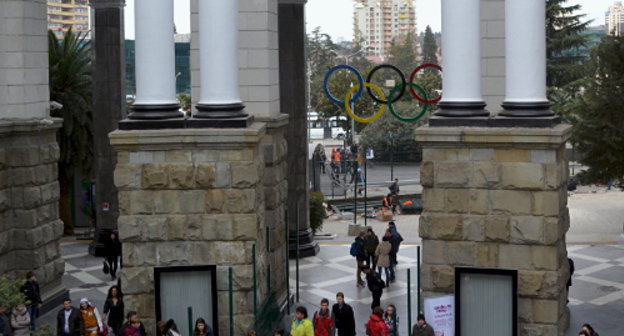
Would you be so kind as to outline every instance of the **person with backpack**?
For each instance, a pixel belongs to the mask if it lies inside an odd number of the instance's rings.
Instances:
[[[356,285],[359,287],[365,287],[365,282],[361,278],[361,267],[366,259],[366,254],[365,243],[364,239],[365,235],[364,231],[361,231],[352,244],[350,250],[350,255],[356,258],[356,277],[357,281]]]
[[[314,332],[314,336],[332,336],[332,331],[333,325],[329,308],[329,300],[326,298],[322,298],[320,305],[320,309],[314,313],[313,320]]]
[[[380,306],[380,299],[383,293],[383,289],[385,288],[385,284],[378,273],[373,270],[371,270],[369,266],[364,265],[360,268],[366,275],[366,277],[368,288],[371,292],[373,299],[371,305],[372,310]]]

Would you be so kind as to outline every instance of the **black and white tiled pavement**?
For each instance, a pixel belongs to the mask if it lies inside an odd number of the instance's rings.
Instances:
[[[602,336],[624,335],[624,324],[621,319],[624,314],[624,245],[568,245],[568,254],[574,260],[576,269],[570,293],[571,326],[566,335],[578,335],[577,331],[583,323],[591,323]],[[372,298],[367,288],[360,288],[356,286],[354,257],[349,256],[349,243],[329,243],[322,242],[319,255],[300,260],[299,303],[306,306],[311,314],[316,310],[322,298],[328,298],[332,304],[335,300],[335,292],[343,291],[347,300],[355,309],[358,334],[364,334],[364,324],[368,320]],[[64,240],[61,244],[61,252],[65,261],[65,273],[63,282],[75,304],[83,297],[88,297],[98,308],[102,309],[108,288],[117,282],[102,273],[102,258],[95,258],[87,254],[89,241]],[[416,263],[417,258],[416,245],[401,245],[398,259],[397,280],[384,292],[381,302],[383,306],[391,303],[396,305],[399,316],[399,330],[402,335],[406,335],[408,331],[407,318],[407,269],[411,271],[412,315],[412,323],[415,323],[417,282]],[[55,324],[56,310],[40,317],[39,324]],[[295,294],[296,282],[295,275],[295,261],[291,259],[290,276],[291,294]]]
[[[620,321],[624,313],[624,245],[570,245],[568,249],[569,256],[574,260],[576,269],[570,291],[570,303],[571,319],[570,328],[566,334],[575,336],[583,323],[591,323],[601,335],[624,335],[624,324]],[[303,259],[300,263],[300,303],[313,312],[317,309],[321,299],[325,297],[334,303],[336,291],[344,291],[346,301],[355,308],[358,333],[364,334],[364,325],[370,314],[371,293],[365,288],[358,288],[355,283],[355,259],[349,255],[349,244],[322,244],[320,253],[315,257]],[[408,333],[407,318],[407,269],[411,269],[412,305],[412,323],[415,323],[417,294],[416,245],[404,245],[400,249],[397,279],[383,295],[381,299],[382,307],[392,303],[397,306],[400,322],[399,332],[403,334]],[[291,260],[290,277],[291,290],[295,293],[295,263]]]

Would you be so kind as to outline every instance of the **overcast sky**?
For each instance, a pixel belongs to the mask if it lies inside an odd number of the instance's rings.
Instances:
[[[327,33],[336,41],[352,39],[352,15],[354,0],[308,0],[306,7],[306,14],[307,28],[309,32],[315,27],[320,26],[322,32]],[[441,0],[414,0],[416,5],[417,25],[418,32],[424,31],[426,26],[430,25],[435,33],[440,31],[440,6]],[[582,4],[581,13],[587,13],[587,19],[594,19],[594,25],[604,24],[604,13],[615,0],[568,0],[567,4]],[[174,0],[174,17],[178,33],[190,33],[190,0]],[[126,0],[127,4],[125,14],[126,28],[126,38],[134,39],[134,0]]]

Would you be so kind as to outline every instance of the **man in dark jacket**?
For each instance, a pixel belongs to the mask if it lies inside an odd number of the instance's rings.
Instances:
[[[378,273],[373,270],[371,270],[369,266],[363,265],[361,268],[366,275],[366,277],[368,288],[371,292],[373,299],[371,305],[371,311],[375,308],[380,306],[380,299],[383,293],[383,289],[385,286],[385,284]]]
[[[361,278],[361,267],[364,263],[367,258],[366,254],[365,241],[364,242],[365,234],[362,230],[355,239],[354,243],[356,248],[356,272],[357,286],[361,287],[365,287],[365,282]]]
[[[26,297],[29,302],[27,306],[28,311],[30,316],[30,326],[31,330],[36,330],[36,319],[39,314],[39,308],[42,303],[39,286],[36,276],[34,272],[29,271],[26,276],[27,280],[24,285],[21,286],[20,290]]]
[[[57,336],[80,336],[84,335],[84,323],[81,312],[78,308],[73,307],[71,299],[67,298],[63,301],[63,308],[58,312],[57,317]]]
[[[417,318],[417,324],[414,325],[412,331],[412,336],[435,336],[435,332],[431,326],[427,324],[425,318],[423,314],[419,314]]]
[[[356,334],[355,322],[354,313],[352,307],[344,302],[344,295],[341,291],[336,294],[336,299],[337,303],[333,305],[332,310],[332,321],[334,326],[337,330],[337,336],[355,336]]]
[[[400,244],[403,240],[403,238],[397,230],[394,222],[392,220],[389,224],[388,229],[390,230],[391,234],[389,241],[392,247],[389,255],[390,257],[391,267],[396,270],[395,266],[398,264],[397,254],[399,250]],[[394,272],[390,281],[394,281],[395,279]]]
[[[6,313],[6,308],[2,306],[0,306],[0,335],[4,336],[9,335],[10,327],[10,321],[9,317]]]
[[[366,264],[372,268],[373,270],[376,269],[376,264],[375,253],[376,249],[379,244],[379,238],[375,234],[373,230],[369,228],[364,239],[365,243],[365,248],[367,257],[366,258]]]

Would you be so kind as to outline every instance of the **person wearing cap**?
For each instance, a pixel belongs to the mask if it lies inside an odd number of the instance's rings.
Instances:
[[[431,326],[427,324],[424,314],[423,315],[422,313],[418,315],[417,320],[417,324],[414,325],[412,331],[412,336],[435,336],[435,334],[434,330]]]
[[[371,309],[373,309],[380,306],[380,299],[383,293],[383,288],[385,288],[385,284],[378,273],[373,270],[367,265],[362,265],[361,269],[366,275],[366,279],[368,288],[371,292],[373,299],[371,305]]]
[[[98,336],[99,332],[103,330],[103,325],[101,317],[96,307],[85,297],[80,300],[80,310],[84,322],[85,336]]]

